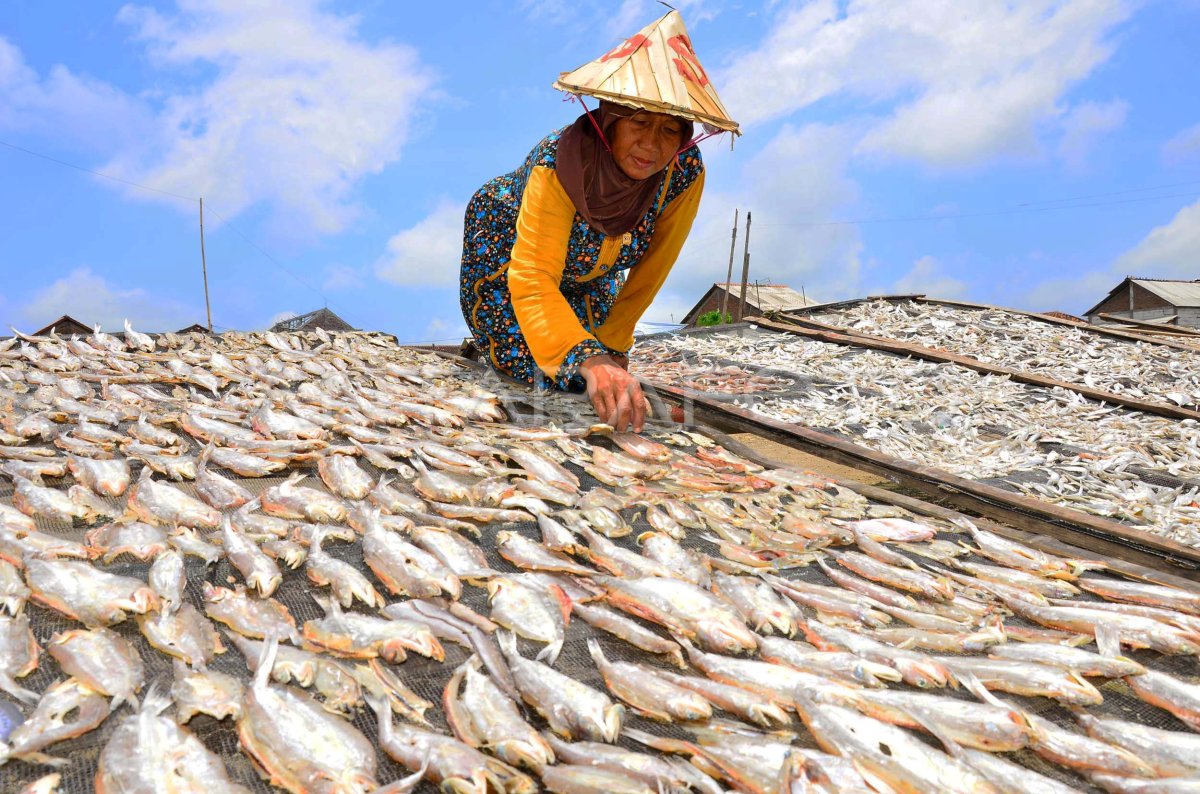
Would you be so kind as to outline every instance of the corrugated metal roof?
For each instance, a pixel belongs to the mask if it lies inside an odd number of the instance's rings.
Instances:
[[[784,285],[772,284],[751,284],[747,285],[746,296],[747,304],[756,308],[760,311],[781,311],[815,305],[822,302]],[[715,287],[728,290],[732,298],[740,298],[740,283],[717,283]]]
[[[1139,279],[1133,279],[1133,282],[1176,306],[1196,307],[1200,305],[1200,281],[1182,281]]]

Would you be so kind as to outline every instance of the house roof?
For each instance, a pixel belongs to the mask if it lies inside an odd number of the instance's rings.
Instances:
[[[1125,288],[1126,284],[1133,283],[1156,295],[1176,307],[1200,307],[1200,280],[1178,280],[1141,278],[1133,276],[1128,276],[1106,294],[1097,304],[1083,314],[1092,315],[1112,296]]]
[[[326,307],[311,312],[282,320],[271,327],[270,331],[279,332],[287,332],[320,329],[338,331],[351,331],[355,328]]]
[[[746,290],[746,313],[763,313],[773,311],[785,311],[815,305],[823,302],[781,284],[759,284],[749,283]],[[683,319],[684,324],[690,324],[698,317],[701,308],[712,295],[725,291],[729,293],[731,306],[741,298],[741,283],[726,283],[714,283]]]
[[[41,336],[48,335],[53,329],[59,336],[86,335],[92,334],[94,329],[68,315],[65,314],[45,327],[34,332],[32,336]]]
[[[199,323],[194,323],[175,332],[178,334],[191,333],[197,333],[212,334],[213,332],[207,327]]]
[[[1079,317],[1068,313],[1057,311],[1048,311],[1043,313],[1045,316],[1062,320],[1068,320],[1078,322],[1087,322]]]
[[[1176,306],[1200,307],[1200,280],[1194,281],[1185,281],[1150,279],[1132,279],[1135,283]]]

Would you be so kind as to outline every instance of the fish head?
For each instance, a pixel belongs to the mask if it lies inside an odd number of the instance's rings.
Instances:
[[[496,791],[504,791],[502,783],[484,769],[476,769],[467,777],[448,777],[443,779],[440,785],[441,790],[447,794],[487,794],[489,790],[489,781],[494,783]]]
[[[621,704],[614,704],[605,708],[603,712],[603,721],[599,732],[603,742],[614,743],[620,738],[621,730],[625,718],[626,708]]]
[[[697,634],[702,644],[721,653],[729,655],[751,652],[758,648],[758,639],[756,634],[743,624],[736,623],[728,620],[722,621],[707,621],[702,619],[697,628]]]
[[[513,739],[501,741],[490,748],[498,757],[515,766],[522,766],[539,772],[545,767],[554,763],[555,759],[553,751],[544,739],[534,733],[529,739]]]
[[[338,523],[346,517],[346,508],[338,502],[332,500],[327,503],[322,503],[310,504],[308,507],[309,516],[315,521],[322,523]]]

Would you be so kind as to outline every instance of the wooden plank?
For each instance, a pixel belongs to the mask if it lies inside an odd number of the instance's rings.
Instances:
[[[950,363],[987,374],[1004,375],[1015,381],[1046,388],[1059,388],[1075,392],[1087,398],[1169,418],[1200,420],[1200,411],[1164,403],[1142,400],[995,364],[986,363],[970,357],[909,343],[843,329],[808,319],[790,319],[788,323],[774,322],[761,317],[749,318],[752,323],[768,329],[841,345],[862,347],[919,358],[937,363]],[[803,323],[799,327],[790,323]]]
[[[885,300],[891,302],[900,302],[905,299],[918,303],[976,310],[988,310],[1004,312],[1026,317],[1049,324],[1070,327],[1103,336],[1107,336],[1127,341],[1158,344],[1176,349],[1195,350],[1193,346],[1168,340],[1148,339],[1141,335],[1132,332],[1098,326],[1087,322],[1048,316],[1044,314],[1017,309],[967,301],[930,298],[923,295],[912,296],[886,296],[869,299],[861,299],[792,310],[784,314],[789,316],[799,318],[823,309],[841,308],[872,300]]]
[[[1055,553],[1088,558],[1102,551],[1115,560],[1114,570],[1128,576],[1158,583],[1179,586],[1189,581],[1162,570],[1164,561],[1174,567],[1200,568],[1200,556],[1192,560],[1192,566],[1157,552],[1146,552],[1090,534],[1081,540],[1077,533],[1068,531],[1064,538],[1057,527],[1047,526],[1046,522],[1021,516],[1017,522],[1026,527],[1028,531],[971,517],[981,527]],[[916,513],[946,518],[960,516],[964,514],[901,494],[865,484],[832,478],[841,485],[877,501],[894,504]],[[658,392],[662,391],[679,401],[682,390],[647,384],[652,387],[647,392],[655,411],[656,423],[668,424],[671,415],[670,408]],[[735,453],[764,464],[765,456],[711,427],[701,424],[700,431],[720,437],[720,442]],[[471,360],[452,354],[435,351],[436,355],[478,371],[490,369],[485,363]],[[793,443],[788,437],[770,433],[766,436],[819,456],[838,460],[810,446]],[[890,467],[865,466],[871,471],[893,480],[907,479],[895,475]],[[738,429],[762,435],[762,430],[754,421],[741,421],[736,424]],[[1088,552],[1065,541],[1087,542]],[[1002,521],[1011,512],[1000,509],[994,513]],[[976,500],[967,499],[960,502],[968,509],[972,509]],[[923,484],[914,483],[914,490],[929,491]],[[516,386],[523,384],[509,378],[503,379]],[[718,411],[713,418],[724,419]]]
[[[1096,559],[1098,548],[1084,549],[1046,535],[1035,534],[974,515],[970,515],[887,489],[823,474],[822,476],[875,502],[894,505],[915,514],[937,518],[948,522],[958,519],[968,519],[978,527],[1012,539],[1041,550],[1061,556],[1080,559]],[[1111,571],[1130,578],[1184,589],[1200,594],[1200,583],[1171,573],[1162,568],[1160,559],[1152,555],[1143,555],[1145,565],[1114,557],[1105,560]],[[731,452],[768,468],[788,468],[787,464],[782,463],[733,437],[711,427],[700,425],[699,429]]]
[[[1147,329],[1156,332],[1160,331],[1173,332],[1200,337],[1200,330],[1187,326],[1156,323],[1110,313],[1099,313],[1099,318]]]
[[[693,415],[710,424],[732,427],[738,431],[762,434],[769,438],[836,462],[877,473],[910,489],[1030,532],[1046,535],[1142,564],[1148,564],[1156,559],[1185,569],[1200,570],[1200,550],[1089,514],[1048,503],[954,475],[944,470],[900,460],[845,440],[798,425],[768,419],[736,406],[714,402],[696,394],[665,384],[647,383],[658,395],[684,407],[684,419],[690,409]]]

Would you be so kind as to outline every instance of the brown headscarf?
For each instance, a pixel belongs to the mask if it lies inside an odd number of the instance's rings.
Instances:
[[[655,200],[660,185],[659,174],[640,180],[632,179],[623,172],[599,136],[591,119],[585,113],[562,133],[558,146],[556,169],[559,180],[578,211],[589,224],[609,236],[621,235],[633,229]],[[598,110],[592,115],[607,141],[612,139],[611,131],[617,120],[634,115],[642,111],[601,100]],[[692,139],[693,123],[685,119],[679,119],[682,127],[680,147]]]

